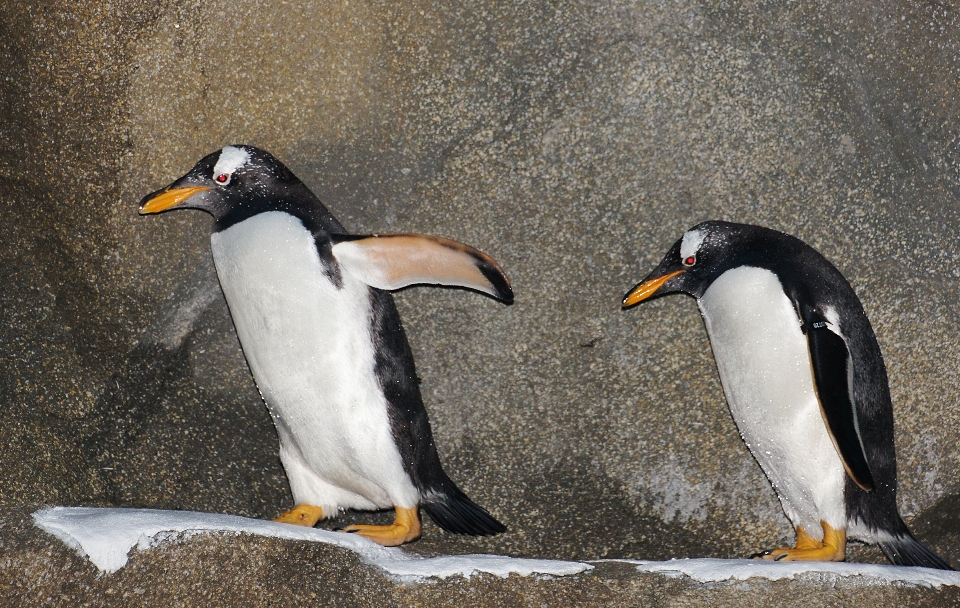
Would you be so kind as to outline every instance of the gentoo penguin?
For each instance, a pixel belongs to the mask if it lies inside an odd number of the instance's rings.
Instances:
[[[318,199],[287,167],[262,149],[240,145],[223,147],[200,160],[186,175],[140,201],[141,215],[183,208],[204,210],[213,216],[211,247],[217,273],[249,367],[278,430],[281,458],[297,506],[275,520],[309,526],[344,509],[395,509],[395,523],[386,526],[356,525],[345,528],[384,545],[397,545],[420,538],[420,506],[444,529],[456,533],[485,536],[506,531],[504,526],[460,491],[442,469],[418,386],[412,353],[391,295],[387,292],[417,283],[467,287],[510,304],[514,295],[505,275],[493,259],[474,248],[442,238],[410,234],[351,236]]]
[[[677,241],[652,273],[623,298],[623,308],[666,294],[685,293],[696,299],[709,336],[727,402],[741,435],[778,495],[784,511],[796,530],[796,548],[767,551],[757,556],[765,559],[843,561],[847,537],[879,546],[894,564],[950,569],[949,565],[913,537],[897,511],[897,487],[892,406],[880,347],[858,297],[839,271],[817,251],[792,236],[758,226],[712,221],[696,225]]]

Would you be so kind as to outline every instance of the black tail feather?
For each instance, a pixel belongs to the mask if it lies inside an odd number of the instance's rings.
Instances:
[[[877,543],[890,561],[895,565],[925,567],[946,570],[955,570],[951,566],[908,532],[896,536],[893,540]]]
[[[424,497],[421,503],[421,507],[441,528],[452,533],[479,536],[486,536],[506,532],[506,527],[498,521],[484,509],[472,501],[459,490],[443,494],[433,493]]]

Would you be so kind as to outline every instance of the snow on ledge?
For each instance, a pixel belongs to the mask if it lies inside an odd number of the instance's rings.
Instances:
[[[719,559],[701,558],[697,559],[677,559],[666,561],[622,560],[603,560],[635,564],[639,572],[658,573],[673,577],[686,576],[700,583],[711,583],[747,580],[751,578],[762,578],[774,580],[814,577],[818,580],[843,581],[849,583],[866,585],[885,584],[903,584],[938,588],[942,586],[960,586],[960,572],[939,570],[930,568],[839,562],[778,562],[748,559]]]
[[[285,539],[327,543],[352,550],[365,562],[404,582],[414,582],[430,578],[446,578],[458,575],[468,577],[477,573],[486,573],[504,578],[512,574],[527,576],[535,574],[561,576],[579,574],[594,567],[586,563],[554,560],[515,558],[492,555],[467,555],[426,558],[408,554],[397,548],[383,547],[361,536],[229,515],[183,511],[78,507],[47,507],[32,514],[35,525],[56,537],[88,559],[102,572],[111,573],[125,566],[131,549],[144,550],[164,542],[209,533],[248,534]]]
[[[565,576],[579,574],[595,567],[587,563],[555,560],[515,558],[493,555],[463,555],[426,558],[405,553],[400,548],[386,548],[360,536],[229,515],[183,511],[73,507],[48,507],[33,513],[34,525],[53,535],[88,559],[102,572],[111,573],[125,566],[131,549],[145,550],[164,542],[186,539],[198,534],[247,534],[336,545],[354,551],[361,560],[404,582],[486,573],[501,577],[512,574]],[[616,562],[633,564],[639,572],[661,574],[673,577],[685,576],[701,583],[744,581],[753,577],[771,580],[792,579],[840,582],[856,585],[901,584],[931,587],[960,586],[960,572],[888,565],[820,562],[773,562],[761,560],[681,559],[658,561],[611,559],[592,563]]]

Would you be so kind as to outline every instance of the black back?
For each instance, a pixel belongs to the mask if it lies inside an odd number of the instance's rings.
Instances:
[[[372,325],[376,355],[375,373],[389,405],[388,411],[394,437],[402,459],[404,468],[423,498],[423,507],[439,525],[450,532],[477,535],[486,535],[504,532],[506,528],[481,507],[470,500],[445,473],[441,465],[420,391],[413,356],[391,294],[382,290],[370,287],[370,293],[373,306]]]

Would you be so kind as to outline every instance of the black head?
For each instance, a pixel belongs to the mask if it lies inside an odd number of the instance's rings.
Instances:
[[[781,233],[756,226],[716,221],[708,221],[691,228],[677,241],[655,269],[625,296],[622,303],[623,307],[629,307],[648,299],[681,292],[699,299],[716,278],[731,268],[748,264],[766,266],[764,259],[769,257],[777,239],[770,239],[771,236],[787,237]]]
[[[343,232],[342,228],[330,215],[317,198],[286,166],[267,152],[252,146],[234,145],[227,146],[204,157],[186,174],[166,187],[147,196],[140,203],[140,214],[150,214],[175,209],[189,208],[206,211],[214,217],[216,228],[222,229],[262,212],[279,210],[291,213],[309,224],[317,224],[331,232]]]

